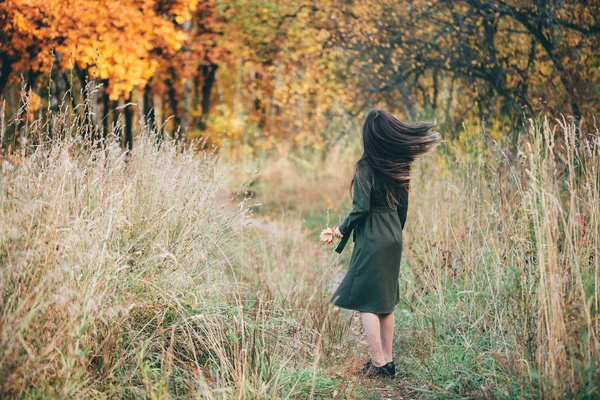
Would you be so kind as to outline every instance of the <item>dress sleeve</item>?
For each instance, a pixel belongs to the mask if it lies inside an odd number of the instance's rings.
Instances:
[[[353,179],[354,183],[353,188],[353,209],[338,227],[339,231],[346,237],[351,233],[355,226],[367,217],[369,213],[370,207],[371,187],[363,182],[359,182]],[[371,181],[371,176],[370,172],[367,168],[365,171],[367,180]]]
[[[397,212],[401,223],[402,229],[404,228],[406,220],[407,214],[409,194],[409,190],[406,186],[401,192],[400,198],[397,207]]]

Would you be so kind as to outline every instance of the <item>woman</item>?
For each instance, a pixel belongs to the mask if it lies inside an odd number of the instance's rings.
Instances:
[[[368,114],[363,127],[362,134],[364,153],[355,166],[351,189],[353,193],[353,210],[335,230],[334,236],[342,239],[335,251],[341,253],[352,232],[355,243],[348,272],[329,301],[339,307],[359,311],[369,346],[370,360],[356,373],[365,376],[395,376],[395,366],[392,356],[395,305],[399,303],[399,285],[398,280],[402,248],[402,232],[406,219],[411,165],[415,159],[433,150],[440,140],[440,135],[433,130],[435,122],[423,122],[412,124],[403,123],[384,110],[373,110]]]

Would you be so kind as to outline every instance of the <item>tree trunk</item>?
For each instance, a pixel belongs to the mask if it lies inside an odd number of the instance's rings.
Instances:
[[[169,71],[170,77],[166,81],[168,89],[167,91],[169,102],[173,117],[173,136],[177,135],[175,138],[178,143],[181,136],[181,132],[180,128],[181,124],[181,118],[179,112],[178,102],[177,95],[177,91],[175,85],[177,81],[177,75],[175,70],[173,67],[169,67]]]
[[[439,83],[438,76],[439,72],[436,68],[433,72],[433,93],[432,104],[431,104],[433,111],[437,110],[438,103],[439,87]]]
[[[12,62],[9,57],[7,53],[2,53],[1,59],[2,61],[2,65],[0,69],[0,96],[3,92],[5,87],[8,82],[8,78],[12,71]]]
[[[119,141],[119,146],[123,146],[122,130],[122,126],[123,122],[121,117],[122,111],[118,111],[117,113],[114,113],[112,124],[115,130],[112,132],[114,139]],[[111,107],[113,110],[117,110],[119,107],[119,100],[113,100]]]
[[[110,130],[109,119],[109,115],[110,101],[108,89],[109,82],[106,78],[103,82],[102,101],[102,110],[103,108],[102,117],[103,141],[103,146],[106,147],[107,143],[109,128]]]
[[[155,130],[155,125],[156,119],[153,98],[150,82],[148,82],[144,88],[143,103],[144,122],[150,131]]]
[[[38,75],[39,77],[39,72],[35,72],[30,68],[28,71],[26,85],[26,90],[32,89],[35,85],[37,81]]]
[[[454,74],[451,79],[451,82],[445,108],[445,125],[448,127],[452,127],[453,123],[451,115],[451,108],[453,105],[454,96],[455,78]],[[452,139],[456,138],[456,129],[449,129]]]
[[[406,87],[405,82],[402,80],[397,83],[397,86],[400,92],[405,106],[408,114],[411,120],[415,120],[416,116],[416,112],[413,104],[410,98],[410,90]]]
[[[210,99],[212,91],[215,82],[216,72],[219,65],[212,63],[211,64],[202,66],[202,71],[203,81],[201,93],[202,93],[202,102],[201,107],[202,111],[202,115],[199,126],[200,130],[205,130],[207,125],[207,121],[210,108]]]
[[[133,104],[127,104],[124,109],[125,123],[125,128],[124,126],[125,134],[125,147],[131,152],[133,148]],[[126,104],[130,102],[132,95],[131,91],[128,96],[125,100]]]
[[[89,139],[92,144],[95,139],[93,125],[91,120],[90,111],[90,105],[92,101],[91,97],[92,95],[91,91],[88,91],[88,73],[87,69],[82,69],[76,66],[75,69],[81,85],[83,96],[84,94],[83,105],[83,114],[84,123],[82,127],[82,134],[84,138]]]

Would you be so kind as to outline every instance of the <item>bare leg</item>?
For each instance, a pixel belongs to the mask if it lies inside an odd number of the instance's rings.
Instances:
[[[382,350],[384,358],[384,361],[386,364],[392,361],[392,349],[394,329],[394,312],[387,314],[379,314],[378,316],[380,324],[380,332],[382,343]]]
[[[380,318],[376,314],[361,312],[361,319],[365,333],[368,342],[371,361],[375,366],[380,366],[385,365],[381,342]]]

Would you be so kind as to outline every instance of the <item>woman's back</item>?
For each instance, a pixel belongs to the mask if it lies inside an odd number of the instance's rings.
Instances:
[[[396,208],[394,207],[390,207],[388,203],[386,198],[387,194],[385,187],[382,181],[382,176],[376,172],[373,172],[373,187],[371,191],[370,202],[370,208]],[[398,200],[401,204],[405,196],[407,190],[407,186],[402,186],[398,192]]]

